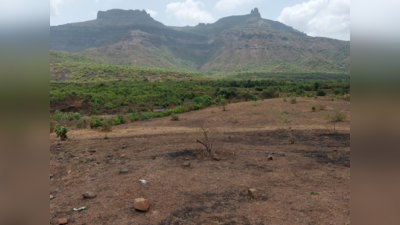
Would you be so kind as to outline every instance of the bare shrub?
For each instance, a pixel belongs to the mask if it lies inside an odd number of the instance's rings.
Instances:
[[[326,104],[318,104],[317,106],[316,104],[316,108],[319,110],[325,110],[327,106]]]
[[[179,115],[175,114],[172,114],[171,117],[171,121],[179,121]]]
[[[331,121],[334,122],[341,122],[345,120],[346,120],[347,116],[347,114],[346,113],[338,112],[335,115],[331,116],[330,117]]]
[[[88,123],[87,119],[83,118],[82,118],[76,123],[75,127],[78,129],[86,129],[88,124]]]
[[[110,132],[112,130],[112,126],[110,121],[106,120],[104,120],[101,122],[101,126],[100,130],[106,132]]]
[[[204,137],[199,140],[200,139],[196,139],[197,142],[203,145],[206,149],[206,153],[208,157],[214,156],[213,147],[213,145],[216,139],[211,136],[213,135],[210,135],[211,130],[204,127],[206,126],[202,125],[200,129],[203,136]]]

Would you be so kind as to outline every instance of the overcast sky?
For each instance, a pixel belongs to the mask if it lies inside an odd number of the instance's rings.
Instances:
[[[251,0],[50,0],[50,25],[55,25],[92,20],[96,19],[97,11],[103,11],[111,9],[133,9],[146,10],[155,19],[169,26],[177,26],[196,25],[201,22],[204,23],[212,23],[223,17],[234,15],[240,15],[249,14],[252,8],[258,7],[262,17],[267,19],[276,20],[306,33],[310,36],[317,36],[328,37],[343,40],[350,40],[350,0]]]

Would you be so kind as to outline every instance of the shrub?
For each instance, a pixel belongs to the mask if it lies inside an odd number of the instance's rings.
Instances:
[[[66,134],[67,134],[67,128],[64,126],[59,125],[61,124],[56,124],[54,130],[58,138],[59,136],[61,140],[61,141],[65,141],[68,138]]]
[[[311,107],[312,111],[316,111],[316,107],[314,106]]]
[[[290,100],[291,104],[296,104],[297,102],[297,98],[295,96],[291,96],[291,102]]]
[[[324,90],[320,89],[318,89],[318,91],[316,93],[317,96],[325,96],[326,94],[326,92]]]
[[[85,119],[81,119],[76,123],[75,127],[78,129],[86,129],[87,127],[87,120]]]
[[[102,127],[102,123],[104,120],[104,118],[100,117],[92,117],[90,121],[90,126],[91,130],[93,128]]]
[[[287,102],[287,97],[283,97],[283,101],[286,102]]]
[[[124,118],[123,114],[118,114],[117,117],[112,118],[111,121],[112,125],[114,125],[125,124],[126,122],[125,118]]]
[[[172,114],[171,117],[171,121],[179,121],[179,116],[175,114]]]
[[[280,113],[281,118],[282,122],[287,123],[291,121],[291,116],[284,111],[281,110]]]
[[[255,90],[258,91],[263,91],[263,88],[259,87],[255,87]]]
[[[101,131],[105,131],[107,132],[111,131],[112,127],[111,122],[107,120],[103,120],[101,123]]]
[[[255,107],[259,105],[257,102],[253,102],[252,105]]]
[[[330,116],[331,121],[334,122],[340,122],[344,121],[347,117],[347,115],[348,114],[339,112],[337,113],[333,116]]]
[[[319,110],[325,110],[327,106],[326,104],[319,104],[315,107]]]
[[[130,116],[130,121],[132,122],[140,120],[139,114],[138,116],[136,113],[132,113],[128,115]]]
[[[261,94],[261,95],[264,99],[275,98],[276,96],[276,95],[275,91],[271,90],[264,90]]]
[[[105,141],[107,139],[109,139],[106,133],[104,137]]]

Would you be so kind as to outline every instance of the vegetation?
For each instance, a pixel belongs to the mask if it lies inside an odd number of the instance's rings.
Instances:
[[[61,141],[65,141],[68,137],[67,136],[67,128],[64,126],[59,125],[61,124],[56,124],[54,130],[58,138],[59,136]]]
[[[295,96],[291,96],[291,102],[290,100],[291,104],[296,104],[297,102],[297,98]]]
[[[314,106],[311,107],[312,111],[316,111],[316,107]]]
[[[281,110],[280,113],[281,121],[284,123],[289,123],[291,120],[291,116],[284,111]]]
[[[335,115],[331,116],[330,117],[331,121],[334,122],[341,122],[345,120],[346,120],[347,116],[347,114],[346,113],[338,112]]]
[[[179,121],[179,115],[173,114],[171,116],[171,121]]]

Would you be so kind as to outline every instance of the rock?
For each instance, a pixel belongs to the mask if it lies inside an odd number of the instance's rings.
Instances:
[[[121,147],[123,148],[121,149],[124,149],[128,147],[125,145]]]
[[[50,174],[50,179],[53,178],[53,174]]]
[[[84,198],[95,198],[97,196],[94,192],[90,191],[87,191],[82,194]]]
[[[268,159],[269,160],[274,160],[274,159],[271,154],[270,156],[269,154]]]
[[[53,193],[60,193],[62,191],[60,189],[56,189],[51,192]]]
[[[151,159],[154,160],[156,159],[156,156],[152,156]]]
[[[61,145],[60,141],[59,143],[58,141],[57,145]]]
[[[87,150],[91,153],[95,153],[96,151],[97,150],[92,149]]]
[[[248,193],[250,197],[255,199],[259,197],[258,192],[256,189],[252,188],[251,187],[248,191]]]
[[[119,174],[123,174],[128,173],[128,169],[124,168],[122,168],[119,170]]]
[[[181,166],[185,167],[189,167],[191,165],[190,162],[186,162]]]
[[[50,200],[54,199],[55,197],[52,195],[50,195]]]
[[[136,200],[135,198],[134,207],[135,209],[141,211],[147,211],[149,208],[149,203],[147,199],[141,198],[137,198]]]
[[[62,218],[60,219],[59,219],[58,223],[61,224],[67,224],[68,222],[67,218]]]
[[[123,154],[119,157],[123,158],[127,155]]]
[[[114,148],[114,151],[117,151],[118,149],[119,148]]]

